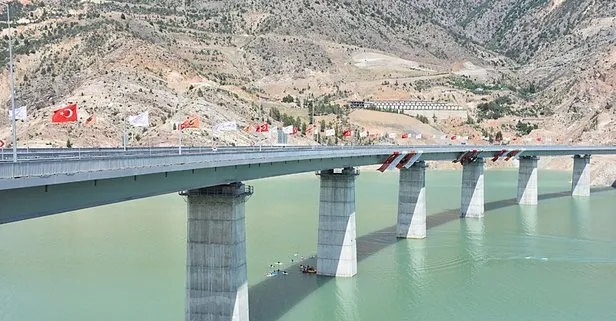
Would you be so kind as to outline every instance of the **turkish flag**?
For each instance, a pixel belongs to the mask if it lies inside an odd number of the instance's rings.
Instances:
[[[346,130],[343,132],[343,136],[346,137],[351,137],[352,135],[352,134],[351,130]]]
[[[180,130],[182,130],[188,128],[199,128],[200,126],[200,120],[198,115],[190,117],[187,117],[187,118],[184,122],[180,124]]]
[[[403,133],[401,137],[403,139],[407,139],[408,137],[408,133]]]
[[[67,106],[56,110],[55,110],[53,115],[52,118],[52,123],[75,122],[76,122],[78,118],[77,115],[77,105],[75,104],[71,104]]]
[[[298,134],[299,130],[297,127],[294,127],[293,130],[292,135],[294,135]]]
[[[269,124],[267,123],[263,123],[265,124],[257,125],[256,132],[269,132]]]

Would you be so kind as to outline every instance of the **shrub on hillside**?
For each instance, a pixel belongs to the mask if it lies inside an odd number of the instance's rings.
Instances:
[[[479,120],[484,119],[498,119],[504,116],[512,114],[512,110],[511,106],[513,102],[509,96],[503,96],[497,98],[491,102],[479,104],[477,108],[477,115]]]

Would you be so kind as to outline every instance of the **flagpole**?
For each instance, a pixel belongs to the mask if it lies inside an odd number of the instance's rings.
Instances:
[[[123,150],[126,151],[127,149],[128,140],[127,131],[127,122],[125,118],[124,125],[124,130],[122,139],[123,141]]]
[[[183,154],[182,153],[182,131],[181,127],[177,128],[179,129],[179,133],[178,137],[179,141],[178,150],[179,155]]]
[[[14,87],[14,72],[12,52],[11,24],[10,23],[10,8],[8,3],[2,3],[6,6],[7,12],[7,20],[8,34],[9,60],[10,82],[11,97],[12,119],[12,125],[13,147],[13,162],[17,162],[17,144],[16,121],[15,94]]]
[[[352,124],[351,114],[349,112],[349,125],[351,133],[351,146],[353,146],[355,142],[355,140]]]
[[[314,129],[314,125],[315,121],[314,116],[314,106],[312,102],[311,101],[310,107],[311,105],[311,120],[310,124],[313,131]],[[312,135],[312,139],[314,140],[314,135]],[[318,141],[317,142],[318,144]]]

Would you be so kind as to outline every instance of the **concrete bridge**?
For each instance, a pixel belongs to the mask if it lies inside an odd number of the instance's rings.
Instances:
[[[542,146],[478,146],[369,146],[244,147],[222,148],[214,151],[209,148],[185,148],[180,155],[177,148],[140,149],[35,149],[19,151],[19,162],[0,159],[0,224],[19,221],[73,210],[180,191],[187,198],[188,216],[187,231],[186,320],[248,320],[248,297],[244,216],[244,204],[254,190],[241,181],[312,171],[316,171],[321,183],[317,255],[317,270],[320,275],[350,278],[357,273],[355,218],[355,179],[359,173],[357,166],[381,164],[380,171],[394,169],[400,171],[397,234],[399,238],[426,238],[425,161],[453,161],[463,164],[460,216],[466,218],[480,218],[484,216],[484,162],[519,160],[518,204],[537,205],[537,159],[546,156],[573,156],[572,195],[578,197],[590,196],[590,155],[616,154],[616,147]]]

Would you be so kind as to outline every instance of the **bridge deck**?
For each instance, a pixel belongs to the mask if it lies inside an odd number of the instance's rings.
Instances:
[[[464,153],[475,149],[481,152],[478,157],[490,158],[502,150],[524,150],[523,156],[555,156],[585,154],[616,154],[616,147],[526,146],[456,146],[363,146],[249,147],[219,148],[216,152],[207,147],[184,149],[181,156],[176,148],[130,149],[126,151],[118,149],[51,150],[20,150],[19,161],[15,163],[9,160],[0,161],[0,199],[2,203],[0,214],[0,224],[12,222],[85,208],[129,200],[241,181],[335,168],[380,164],[394,152],[423,151],[421,160],[452,161]]]
[[[38,149],[20,150],[18,163],[14,163],[10,160],[0,161],[0,190],[6,189],[89,180],[152,174],[157,173],[245,165],[257,165],[267,163],[279,163],[303,161],[317,161],[327,159],[348,159],[348,166],[357,166],[378,164],[394,152],[423,151],[422,160],[435,161],[452,161],[464,152],[474,150],[482,151],[478,157],[492,157],[497,152],[503,150],[523,150],[523,156],[557,156],[581,154],[616,154],[616,146],[497,146],[493,145],[469,146],[465,145],[429,146],[311,146],[257,147],[225,147],[214,151],[210,148],[183,148],[181,156],[176,148],[134,148],[126,150],[120,149]]]

